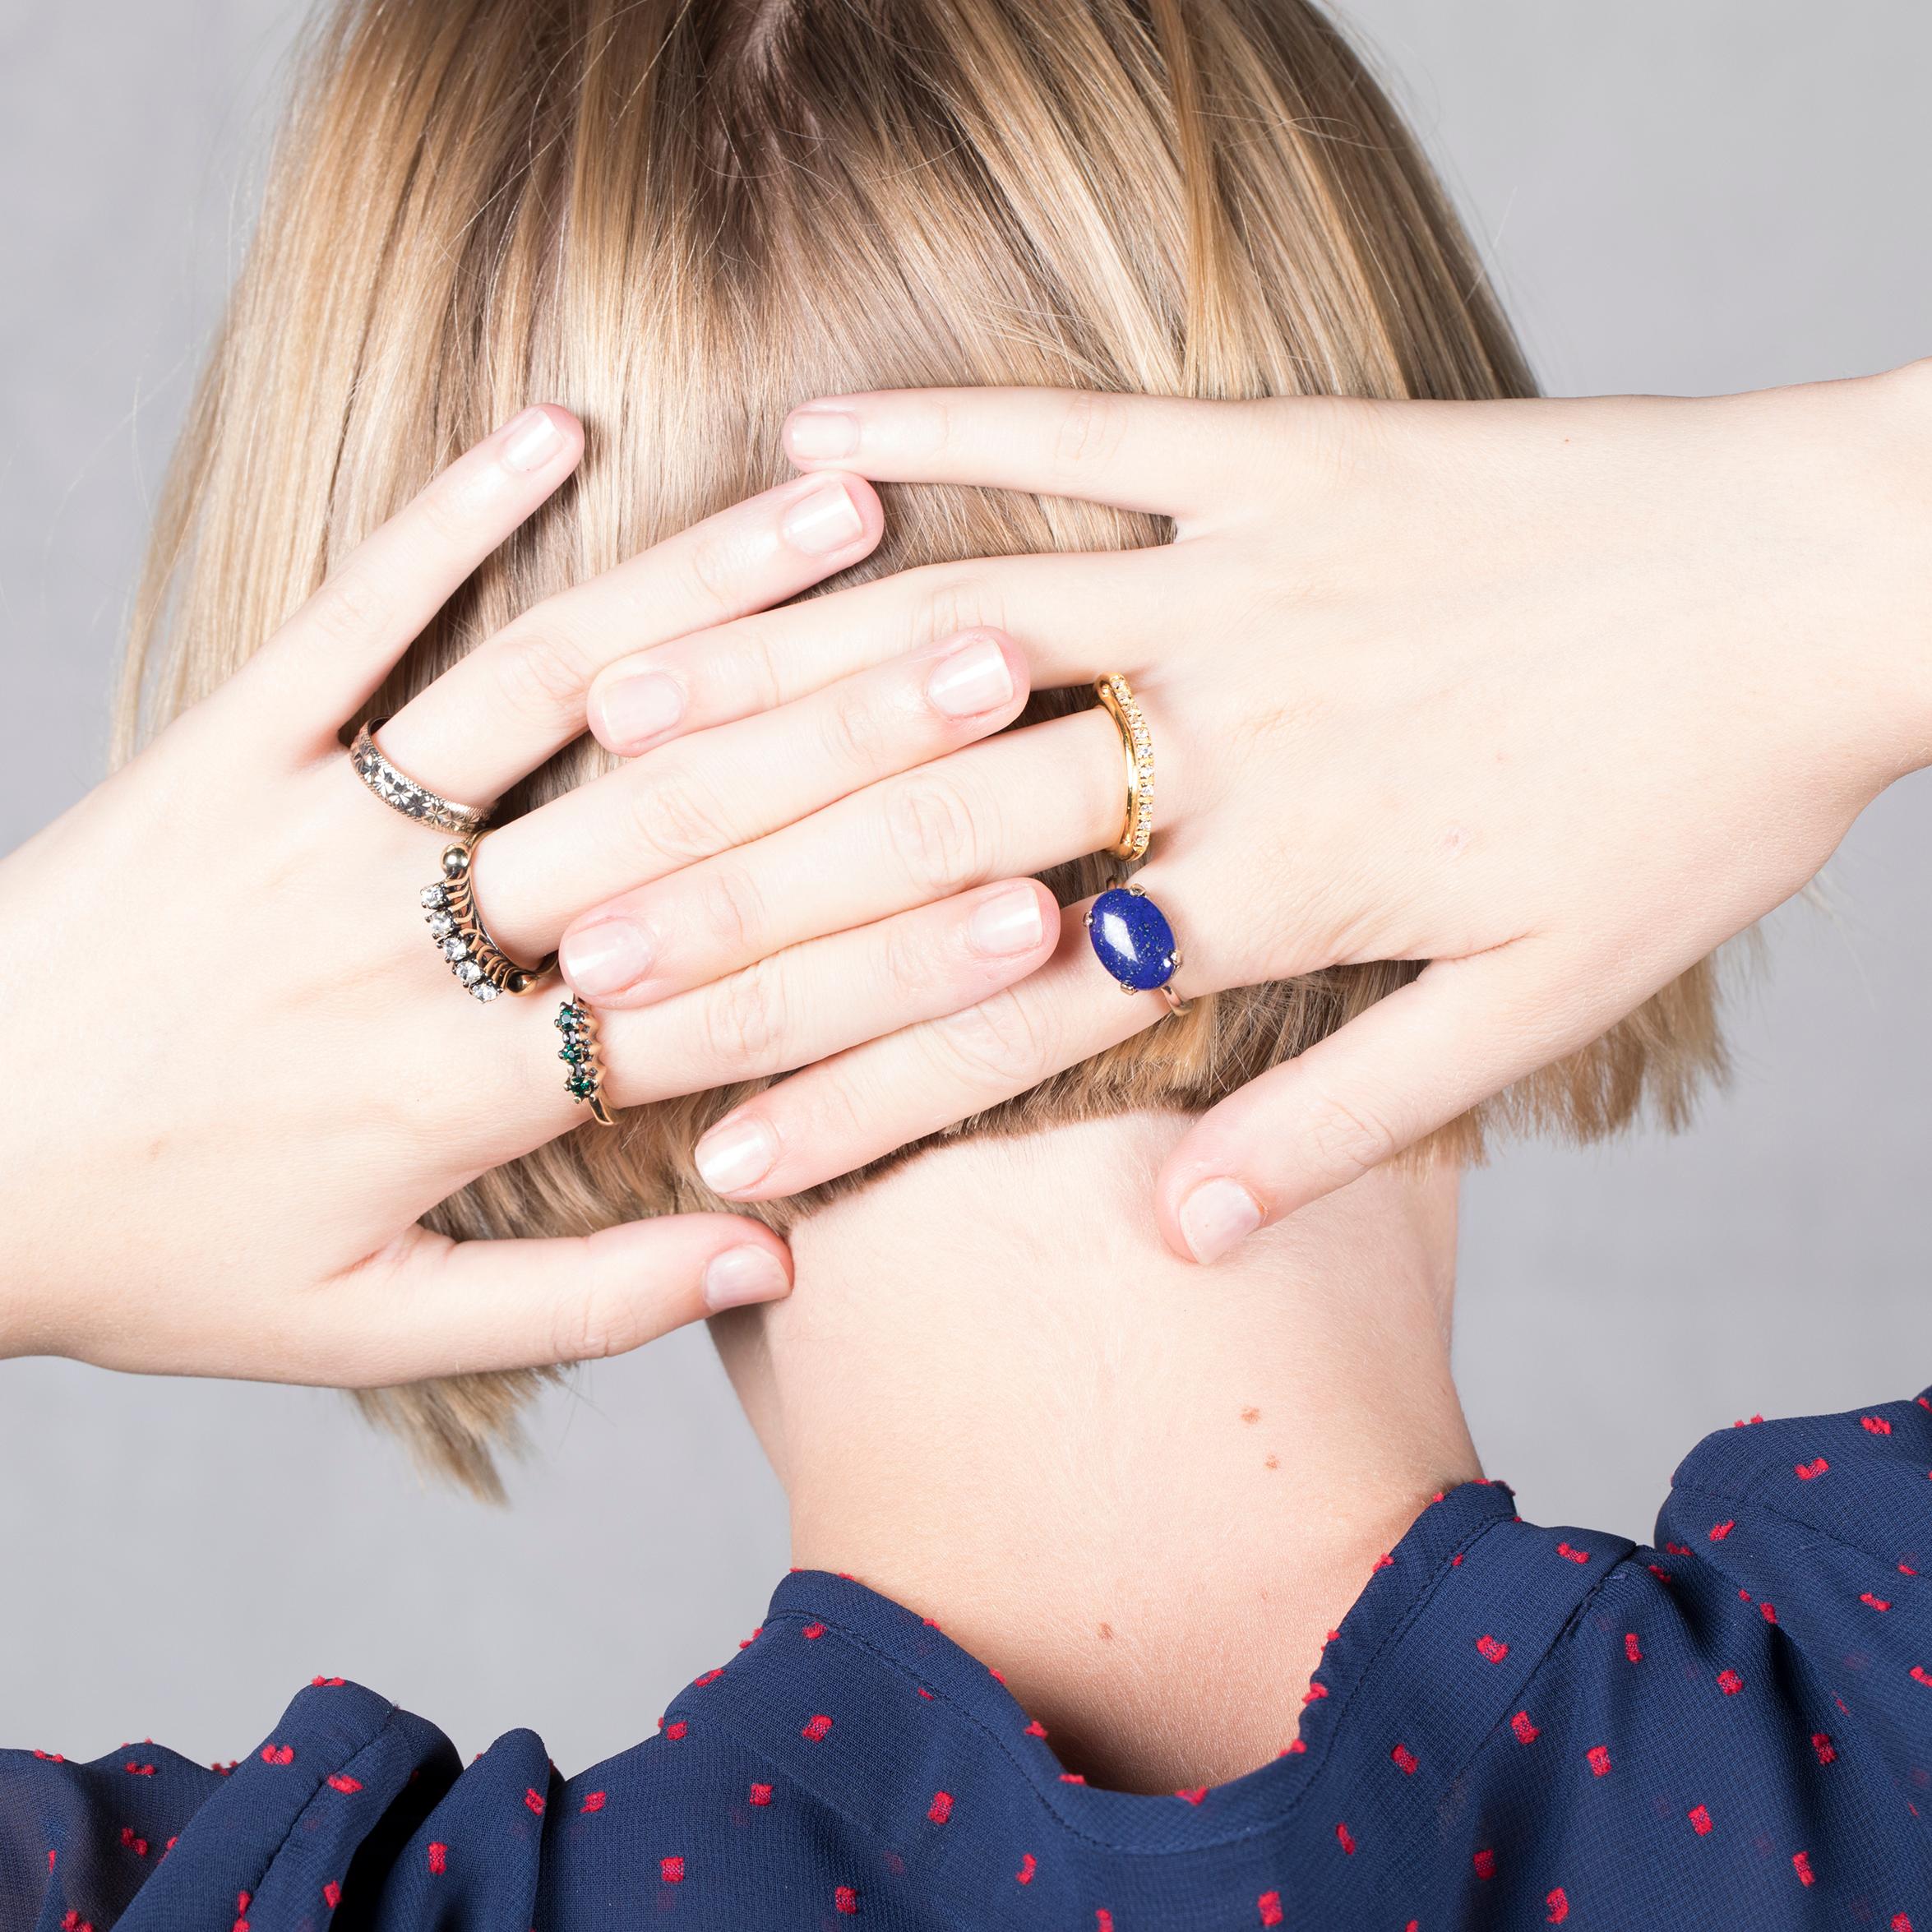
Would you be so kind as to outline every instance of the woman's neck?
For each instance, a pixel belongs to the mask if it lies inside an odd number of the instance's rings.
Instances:
[[[1171,1116],[1134,1116],[1014,1139],[979,1139],[929,1153],[793,1231],[797,1284],[789,1300],[719,1327],[721,1350],[791,1498],[795,1564],[846,1572],[929,1617],[1002,1675],[1071,1769],[1114,1788],[1161,1791],[1224,1781],[1274,1757],[1293,1736],[1308,1673],[1373,1565],[1437,1489],[1479,1472],[1449,1378],[1448,1338],[1454,1241],[1454,1176],[1378,1174],[1254,1240],[1231,1261],[1205,1271],[1174,1259],[1161,1245],[1149,1208],[1153,1173],[1184,1124]]]

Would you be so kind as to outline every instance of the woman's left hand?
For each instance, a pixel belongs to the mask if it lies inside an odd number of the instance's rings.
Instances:
[[[631,678],[670,678],[693,726],[786,700],[960,625],[998,625],[1027,652],[1036,690],[1123,671],[1135,685],[1158,751],[1154,848],[1141,879],[1177,929],[1185,996],[1377,959],[1430,961],[1416,981],[1208,1112],[1175,1150],[1158,1184],[1162,1228],[1175,1251],[1211,1260],[1259,1226],[1352,1179],[1523,1075],[1581,1047],[1811,878],[1861,807],[1932,741],[1932,376],[1922,364],[1883,377],[1737,397],[1446,404],[1306,399],[1225,404],[1000,390],[871,394],[811,405],[787,425],[793,459],[888,480],[978,484],[1082,498],[1172,518],[1176,540],[1153,549],[932,566],[730,625],[610,668],[591,694],[590,721],[607,742]],[[1116,728],[1093,709],[967,747],[603,909],[659,936],[652,975],[586,988],[602,1004],[645,1002],[816,933],[862,923],[996,876],[1025,874],[1115,844],[1125,796]],[[745,1199],[793,1193],[1012,1095],[1162,1017],[1157,995],[1122,998],[1070,918],[1048,964],[982,1004],[849,1050],[748,1101],[700,1144],[699,1164],[719,1191]]]

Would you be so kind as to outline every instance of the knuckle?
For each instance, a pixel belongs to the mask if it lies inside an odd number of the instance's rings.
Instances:
[[[1118,450],[1126,429],[1127,407],[1119,396],[1102,391],[1075,391],[1067,397],[1056,431],[1054,452],[1056,463],[1067,469],[1084,470],[1104,463]]]
[[[894,857],[913,884],[931,899],[979,881],[985,873],[985,853],[973,811],[957,785],[948,779],[924,774],[893,788],[885,803],[885,830]]]
[[[917,650],[966,631],[987,628],[1009,630],[1004,598],[986,572],[945,565],[928,566],[914,588],[910,645]]]
[[[898,720],[894,707],[871,678],[844,680],[820,707],[821,742],[834,771],[848,775],[870,774],[885,769]]]
[[[943,395],[934,395],[904,404],[899,416],[899,432],[908,449],[921,459],[931,460],[949,452],[956,436],[953,409]]]
[[[731,827],[730,815],[715,794],[686,769],[668,770],[654,779],[639,783],[631,793],[629,831],[636,849],[657,854],[683,866],[709,857],[739,843]]]
[[[733,616],[742,600],[738,587],[745,574],[743,542],[728,534],[713,532],[692,537],[686,562],[686,578],[696,604],[714,621]]]
[[[876,1081],[862,1084],[854,1070],[842,1069],[834,1078],[821,1075],[814,1081],[806,1115],[810,1132],[793,1136],[797,1143],[837,1156],[852,1166],[880,1151],[881,1120],[890,1116],[885,1096],[875,1091]]]
[[[720,640],[728,641],[728,650],[712,650],[701,654],[697,663],[700,671],[708,664],[715,668],[718,690],[729,694],[730,710],[736,715],[772,710],[788,700],[787,683],[782,673],[778,636],[769,625],[755,620],[739,620]]]
[[[1051,1038],[1045,1017],[1010,989],[935,1022],[931,1039],[945,1072],[976,1088],[991,1087],[1004,1091],[1033,1084],[1039,1070],[1050,1064]]]
[[[1305,1126],[1306,1144],[1322,1172],[1352,1179],[1383,1163],[1395,1150],[1395,1137],[1389,1127],[1364,1106],[1332,1094],[1323,1097]]]
[[[575,721],[581,712],[595,668],[580,644],[565,631],[534,629],[507,634],[497,641],[496,668],[499,686],[515,714],[548,723],[560,718]]]
[[[476,534],[478,492],[460,477],[446,474],[418,500],[415,508],[423,534],[438,549],[454,550],[467,548]]]
[[[741,869],[709,868],[698,882],[697,924],[726,954],[736,956],[756,956],[767,950],[761,942],[766,923],[761,894],[751,876]]]
[[[326,580],[315,594],[309,608],[309,622],[330,642],[340,645],[363,644],[387,631],[391,602],[370,571],[351,564]]]
[[[551,1328],[551,1359],[559,1362],[587,1361],[604,1359],[623,1351],[625,1321],[619,1299],[599,1284],[587,1282],[564,1296],[557,1306]]]
[[[876,992],[883,1018],[904,1013],[923,1002],[943,971],[943,962],[936,955],[931,933],[922,930],[923,922],[903,918],[889,923],[883,932],[877,964]]]
[[[780,977],[770,961],[761,960],[714,984],[701,1010],[705,1047],[713,1063],[735,1079],[777,1070],[784,1030],[783,997]]]
[[[1290,432],[1290,446],[1302,451],[1301,469],[1315,488],[1324,494],[1354,495],[1379,480],[1380,469],[1392,455],[1388,432],[1394,424],[1385,408],[1368,399],[1328,397],[1283,399],[1259,406],[1283,410],[1282,422]]]

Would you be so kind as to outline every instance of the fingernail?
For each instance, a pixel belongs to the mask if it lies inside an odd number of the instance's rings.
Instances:
[[[677,680],[665,673],[654,672],[622,677],[596,688],[592,696],[597,737],[609,748],[621,751],[636,751],[677,725],[685,714],[685,694]]]
[[[972,641],[941,660],[929,676],[925,689],[930,702],[943,714],[955,718],[970,717],[991,710],[1010,701],[1014,693],[1013,677],[1005,654],[996,641],[982,638]]]
[[[857,451],[860,426],[857,416],[847,411],[825,409],[805,409],[793,413],[784,428],[788,451],[795,457],[817,459],[848,455]]]
[[[651,937],[643,928],[627,920],[610,918],[570,931],[560,944],[559,959],[563,975],[575,991],[594,997],[618,991],[643,975],[651,966],[657,951]]]
[[[821,487],[792,504],[780,519],[780,533],[788,545],[808,555],[826,555],[850,543],[863,529],[863,518],[848,489],[840,483]]]
[[[973,913],[968,924],[968,941],[975,951],[988,955],[1008,956],[1028,951],[1040,943],[1044,930],[1038,894],[1025,887],[1015,887],[982,901]]]
[[[1262,1209],[1246,1188],[1232,1179],[1222,1177],[1203,1181],[1187,1195],[1180,1210],[1180,1227],[1190,1251],[1197,1263],[1208,1264],[1222,1257],[1261,1226]]]
[[[716,1193],[730,1194],[753,1186],[770,1171],[779,1152],[774,1135],[764,1122],[754,1118],[728,1119],[717,1125],[699,1141],[693,1157],[701,1177]]]
[[[501,458],[506,467],[518,472],[531,472],[553,457],[562,448],[565,441],[562,429],[547,411],[538,406],[525,409],[506,427]]]
[[[790,1292],[791,1284],[779,1260],[767,1250],[748,1244],[722,1250],[706,1264],[701,1278],[702,1295],[707,1308],[715,1312],[728,1307],[778,1299]]]

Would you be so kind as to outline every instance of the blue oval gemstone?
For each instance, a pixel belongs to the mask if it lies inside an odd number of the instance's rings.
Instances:
[[[1176,941],[1171,925],[1157,905],[1145,895],[1116,887],[1103,892],[1094,901],[1087,922],[1091,945],[1104,968],[1120,983],[1135,991],[1157,990],[1171,978],[1176,968]]]

